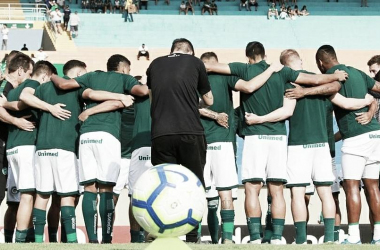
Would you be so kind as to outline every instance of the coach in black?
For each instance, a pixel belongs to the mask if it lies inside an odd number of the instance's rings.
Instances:
[[[199,107],[210,106],[213,102],[213,98],[205,67],[201,60],[194,56],[194,50],[191,42],[184,38],[180,38],[173,41],[170,55],[157,58],[152,62],[147,71],[148,80],[147,83],[150,90],[151,96],[152,138],[152,154],[151,159],[153,165],[168,163],[180,164],[190,169],[204,184],[203,177],[203,170],[206,159],[206,149],[207,145],[205,141],[204,130],[200,121]]]

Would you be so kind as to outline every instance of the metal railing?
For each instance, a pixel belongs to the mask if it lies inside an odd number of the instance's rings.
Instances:
[[[0,3],[0,20],[4,21],[7,20],[11,21],[17,20],[40,21],[46,21],[47,7],[45,4],[17,3]]]

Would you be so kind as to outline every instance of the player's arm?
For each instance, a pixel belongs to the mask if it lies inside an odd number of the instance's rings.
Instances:
[[[34,95],[35,91],[35,89],[29,87],[25,87],[27,88],[24,88],[20,95],[20,100],[27,105],[31,107],[39,109],[44,111],[49,112],[55,117],[61,120],[69,119],[71,115],[71,111],[61,108],[66,106],[65,104],[59,103],[52,105],[41,100],[37,97]]]
[[[212,72],[222,74],[230,75],[231,73],[231,72],[230,68],[228,64],[220,63],[205,63],[205,67],[207,72]]]
[[[331,102],[335,105],[338,106],[343,109],[350,110],[357,110],[367,106],[371,105],[374,99],[370,94],[366,94],[365,98],[364,99],[352,98],[347,98],[338,93],[336,93],[330,97]]]
[[[258,116],[254,114],[250,113],[246,113],[245,116],[245,120],[248,125],[261,124],[261,123],[270,122],[276,122],[284,120],[292,116],[296,105],[296,100],[284,97],[283,105],[284,106],[280,108],[275,110],[268,114],[263,116]]]
[[[355,113],[356,117],[355,120],[362,125],[366,125],[367,124],[371,121],[374,116],[374,115],[378,109],[378,105],[377,101],[373,100],[369,107],[369,110],[366,112]]]
[[[303,73],[301,72],[298,76],[295,82],[298,83],[306,85],[318,85],[330,83],[336,81],[344,81],[348,78],[348,74],[344,71],[340,70],[336,70],[333,74],[316,74],[318,75]]]
[[[142,97],[143,96],[149,95],[149,90],[146,84],[139,84],[134,86],[133,86],[130,92],[133,95]]]
[[[219,125],[224,127],[227,128],[228,128],[228,115],[225,113],[219,113],[206,108],[202,108],[204,109],[199,109],[199,111],[202,117],[203,116],[209,118],[216,121]]]
[[[302,98],[306,96],[321,95],[331,95],[335,94],[340,90],[341,86],[339,82],[333,82],[331,83],[330,83],[314,87],[307,88],[303,88],[303,87],[297,84],[293,83],[290,83],[296,88],[287,89],[285,92],[285,97],[292,99],[298,99]]]
[[[90,116],[95,114],[102,113],[110,112],[115,110],[120,109],[125,107],[123,103],[121,101],[113,100],[109,100],[104,102],[103,102],[95,106],[85,110],[80,114],[78,118],[83,122]]]
[[[50,79],[55,85],[57,87],[63,90],[67,90],[79,88],[80,86],[78,82],[74,79],[65,79],[57,75],[53,74]]]
[[[278,62],[277,63],[273,63],[269,68],[259,75],[255,77],[248,81],[241,80],[241,79],[236,82],[235,86],[235,90],[237,90],[246,93],[251,93],[255,91],[264,85],[268,80],[273,73],[280,71],[283,67],[283,65]]]
[[[202,95],[202,96],[199,103],[199,107],[200,109],[204,108],[208,108],[209,106],[213,105],[213,95],[211,91],[207,92],[206,94]]]
[[[102,102],[110,100],[119,101],[123,103],[125,107],[128,107],[132,105],[134,100],[132,96],[118,93],[114,93],[106,91],[94,90],[87,88],[82,94],[83,99],[88,99],[99,102]]]
[[[3,123],[11,124],[19,128],[20,129],[27,131],[33,131],[33,130],[35,127],[35,125],[31,122],[26,119],[30,117],[30,116],[18,118],[12,116],[2,107],[0,107],[0,121],[5,122]]]
[[[25,105],[22,101],[16,101],[8,102],[6,97],[2,94],[0,98],[0,107],[2,107],[8,110],[17,111],[19,111],[23,110],[29,106]]]
[[[380,93],[380,82],[376,81],[375,82],[375,83],[371,90],[376,92]]]

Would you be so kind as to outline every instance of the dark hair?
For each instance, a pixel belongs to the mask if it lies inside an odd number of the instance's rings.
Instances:
[[[33,60],[28,56],[20,52],[17,52],[12,59],[11,58],[8,64],[8,73],[12,73],[19,69],[20,67],[26,72],[29,70],[30,66],[30,64],[34,64]],[[12,51],[8,57],[7,61],[11,56]]]
[[[67,75],[68,71],[69,71],[74,68],[78,67],[81,68],[85,68],[87,67],[85,63],[81,61],[77,60],[70,60],[64,64],[63,69],[63,74],[66,75]]]
[[[265,50],[263,44],[259,43],[261,42],[254,41],[249,43],[248,43],[246,47],[246,55],[248,58],[255,59],[256,56],[260,56],[262,58],[266,57],[265,56]]]
[[[319,61],[325,62],[336,61],[337,59],[336,53],[334,49],[331,45],[322,45],[318,50],[316,54],[316,60],[321,60]]]
[[[45,73],[49,75],[54,74],[52,73],[57,74],[57,71],[53,64],[48,61],[40,60],[34,66],[32,75],[35,76],[37,76],[43,73]]]
[[[372,57],[367,63],[368,66],[370,66],[374,64],[376,64],[380,65],[380,55],[376,55]]]
[[[213,52],[206,52],[202,54],[200,58],[201,60],[205,59],[209,59],[214,58],[218,61],[218,59],[217,55]]]
[[[129,65],[131,65],[130,61],[124,56],[119,54],[115,54],[110,57],[107,62],[107,71],[117,71],[118,67],[121,62],[124,62],[128,64]]]
[[[295,4],[294,9],[298,9],[298,5],[296,5]]]
[[[380,81],[380,70],[375,76],[374,78],[376,81]]]
[[[190,52],[192,52],[192,55],[194,55],[194,49],[192,43],[188,40],[184,38],[178,38],[180,39],[175,39],[172,44],[170,53],[173,53],[174,50],[181,50],[187,53]]]
[[[306,5],[304,5],[301,10],[306,10]]]

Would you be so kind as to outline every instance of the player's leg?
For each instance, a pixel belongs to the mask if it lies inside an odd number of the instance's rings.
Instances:
[[[61,223],[62,221],[61,227],[64,228],[65,234],[66,239],[67,239],[66,243],[77,243],[76,224],[75,205],[75,201],[76,197],[74,196],[62,196],[61,199],[61,209],[60,207],[61,215]]]
[[[108,244],[112,243],[113,218],[115,209],[114,206],[112,189],[113,191],[113,185],[101,184],[99,184],[99,194],[100,198],[99,205],[99,214],[101,219],[102,229],[102,243],[104,244]]]
[[[122,191],[128,184],[128,180],[130,163],[130,159],[124,158],[122,158],[121,161],[121,166],[120,171],[116,184],[113,188],[113,198],[115,206],[115,208],[116,208],[118,201],[120,195]],[[116,217],[116,213],[114,213],[114,215],[113,222],[114,222]]]
[[[61,199],[60,198],[55,191],[52,195],[52,201],[47,215],[48,231],[49,241],[50,243],[55,242],[57,242],[57,234],[59,225],[60,217],[60,208],[61,204],[60,203]]]
[[[267,199],[268,208],[265,220],[265,227],[262,243],[270,243],[271,238],[273,234],[273,229],[272,216],[271,209],[272,201],[272,197],[271,197],[268,192]]]
[[[268,182],[268,189],[270,194],[272,198],[272,205],[271,209],[273,226],[273,234],[271,240],[271,244],[275,244],[279,241],[281,241],[285,220],[285,213],[286,209],[285,200],[283,194],[283,186],[284,188],[283,182]]]
[[[8,176],[6,185],[7,187],[7,206],[8,204],[7,210],[4,217],[4,231],[5,243],[12,243],[16,224],[16,218],[20,200],[20,194],[16,186],[16,182],[10,165],[8,165]]]
[[[332,158],[332,162],[333,172],[335,179],[333,184],[331,188],[332,189],[332,193],[335,205],[335,216],[334,235],[334,242],[340,243],[339,238],[341,219],[341,212],[339,202],[339,198],[341,182],[343,180],[343,176],[342,171],[338,171],[337,167],[336,169],[335,159],[336,158]]]
[[[324,224],[325,228],[324,235],[324,242],[334,242],[334,235],[335,215],[336,215],[335,211],[335,203],[332,194],[331,190],[331,186],[328,186],[316,185],[316,189],[322,203],[322,211],[324,219]]]
[[[37,193],[35,202],[33,210],[33,221],[35,229],[35,242],[38,243],[42,243],[43,241],[44,230],[46,222],[46,208],[51,194],[47,194]]]
[[[97,187],[96,183],[90,183],[92,184],[88,184],[84,185],[84,192],[82,202],[82,211],[86,229],[88,238],[90,243],[98,243],[97,234],[97,221],[98,217],[97,208]]]
[[[307,212],[307,207],[305,201],[305,196],[306,188],[305,186],[302,186],[298,187],[292,187],[291,190],[291,208],[295,227],[296,233],[296,238],[295,240],[296,244],[303,244],[307,241],[306,237],[307,217],[308,213]]]
[[[222,191],[218,191],[219,193],[220,198],[221,202],[221,209],[220,213],[222,222],[222,244],[231,243],[232,243],[232,241],[234,226],[235,213],[233,204],[232,191],[230,190],[224,190]]]

